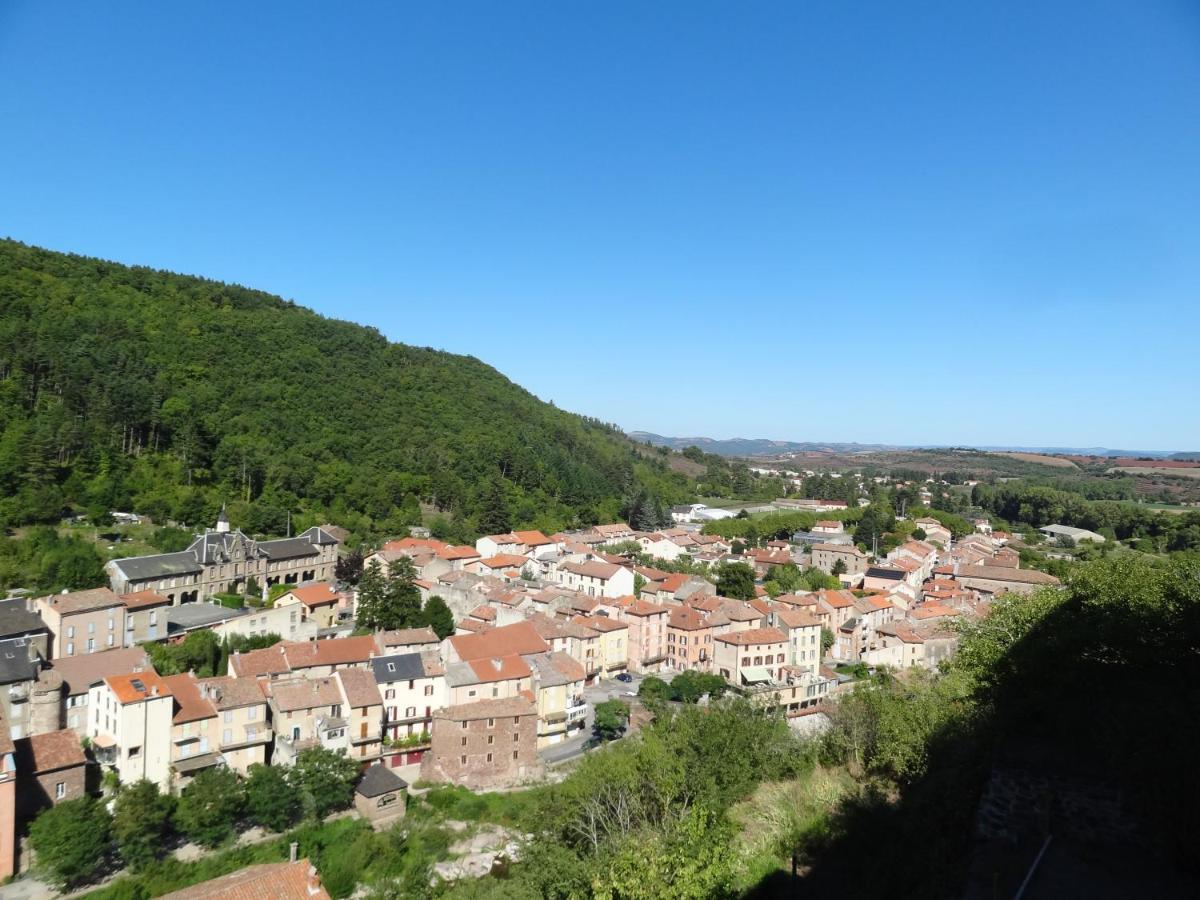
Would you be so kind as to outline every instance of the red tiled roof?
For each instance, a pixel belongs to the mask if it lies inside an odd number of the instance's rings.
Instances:
[[[105,684],[110,688],[117,700],[122,705],[139,702],[163,696],[171,696],[171,692],[161,677],[152,668],[142,672],[109,676],[104,679]]]
[[[329,583],[319,583],[313,585],[292,589],[286,593],[296,597],[304,606],[313,607],[337,602],[341,595],[333,589]]]
[[[175,699],[175,708],[172,723],[179,724],[216,717],[217,711],[212,703],[202,695],[201,686],[192,672],[163,677],[163,681]]]
[[[228,874],[161,896],[160,900],[329,900],[329,896],[306,858],[291,862],[251,865]]]
[[[784,643],[788,639],[778,628],[766,627],[728,633],[714,637],[716,641],[742,646],[759,644]]]
[[[135,592],[120,595],[120,600],[128,610],[134,610],[169,604],[172,603],[166,596],[150,590],[142,590]]]
[[[52,771],[73,766],[84,766],[87,761],[79,736],[72,728],[17,739],[14,743],[17,771],[23,775],[27,775]]]
[[[528,622],[521,622],[492,629],[483,634],[457,635],[448,639],[461,660],[466,661],[497,658],[510,655],[521,655],[548,651],[550,647],[538,634],[534,626]]]

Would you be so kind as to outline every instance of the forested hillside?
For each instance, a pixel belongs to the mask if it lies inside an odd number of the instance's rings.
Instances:
[[[644,457],[612,426],[555,409],[472,357],[390,343],[374,328],[328,319],[267,293],[195,278],[38,249],[0,240],[0,519],[5,526],[58,521],[65,513],[124,509],[194,525],[210,521],[225,500],[235,525],[260,533],[282,533],[289,510],[296,526],[323,519],[347,525],[358,537],[393,531],[420,520],[420,503],[431,503],[446,514],[437,527],[455,537],[525,525],[550,529],[616,517],[623,501],[643,487],[661,503],[678,502],[690,496],[688,481],[660,460]]]

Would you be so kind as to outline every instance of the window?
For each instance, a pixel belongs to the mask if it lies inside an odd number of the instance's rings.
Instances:
[[[223,719],[226,724],[233,723],[233,710],[225,710]]]
[[[88,622],[87,633],[90,634],[94,634],[96,629],[95,628],[95,622]]]
[[[465,730],[467,729],[467,722],[463,721],[461,724],[462,729]]]
[[[493,754],[489,752],[486,756],[486,762],[488,763],[492,763],[493,761]]]
[[[227,744],[232,743],[232,729],[224,729],[222,736],[222,743]]]
[[[471,697],[475,697],[477,692],[473,689],[472,689],[468,691],[468,696]]]
[[[495,722],[494,718],[489,718],[488,721],[488,727],[490,728],[494,727],[495,723]]]
[[[68,643],[67,648],[67,656],[74,656],[74,643]]]
[[[385,699],[391,700],[395,698],[395,689],[387,689],[385,692]]]
[[[424,687],[424,696],[431,696],[433,693],[433,685],[429,684]]]
[[[73,625],[67,627],[67,636],[72,639],[75,635],[75,629]]]
[[[141,751],[141,746],[131,746],[128,751],[128,758],[132,759],[140,757]]]
[[[467,744],[467,736],[466,738],[465,736],[461,738],[461,746],[465,747]]]
[[[519,755],[519,751],[515,749],[512,753],[512,757],[513,761],[518,760]]]
[[[66,787],[65,782],[60,782],[55,784],[55,799],[64,799],[66,792]]]
[[[512,735],[513,741],[514,743],[518,743],[520,739],[520,737],[519,733],[515,733]]]
[[[395,664],[391,662],[387,663],[387,671],[390,672],[394,672],[395,670]]]
[[[415,717],[416,712],[416,708],[411,706],[406,708],[405,717],[410,718]]]
[[[257,707],[252,706],[247,709],[247,716],[246,714],[247,721],[255,721],[257,717]]]
[[[494,736],[490,734],[487,738],[487,744],[490,745],[494,744]]]
[[[415,684],[415,680],[409,680],[408,688],[411,690],[414,688]]]
[[[465,766],[467,761],[467,757],[464,755],[460,757],[460,764]]]
[[[94,652],[95,648],[95,639],[90,637],[87,641],[87,649],[89,653]]]
[[[110,633],[107,637],[107,646],[112,647],[114,643],[114,635]]]

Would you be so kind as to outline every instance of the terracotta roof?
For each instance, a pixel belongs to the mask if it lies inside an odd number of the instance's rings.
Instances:
[[[213,704],[203,695],[201,686],[192,672],[163,677],[162,681],[166,684],[168,691],[175,697],[175,710],[172,721],[174,725],[216,717],[217,711]]]
[[[383,647],[387,648],[417,644],[438,644],[440,641],[433,629],[429,626],[420,628],[398,629],[389,631],[385,631],[380,634],[380,641]]]
[[[112,591],[108,588],[97,588],[93,589],[51,595],[41,598],[39,603],[44,603],[62,614],[74,614],[122,605],[121,599]]]
[[[421,548],[435,551],[449,546],[443,542],[435,539],[423,539],[407,537],[399,540],[386,542],[381,549],[387,551],[407,550]]]
[[[286,674],[292,671],[285,655],[285,645],[280,643],[270,647],[244,652],[235,652],[229,656],[229,671],[238,678],[255,678],[272,675]]]
[[[839,609],[853,606],[853,602],[855,598],[853,594],[847,591],[829,590],[822,590],[817,592],[818,599],[822,600],[834,609]]]
[[[343,665],[355,663],[364,663],[379,650],[374,634],[300,642],[289,642],[284,644],[284,653],[288,663],[293,670],[302,668],[329,665]]]
[[[266,688],[274,702],[274,706],[281,712],[295,711],[337,705],[342,702],[342,697],[337,685],[332,677],[315,679],[306,679],[302,678],[289,681],[269,683]]]
[[[812,550],[820,550],[841,553],[846,553],[856,557],[865,558],[866,554],[860,550],[853,544],[841,544],[819,543],[812,546]]]
[[[69,767],[85,765],[87,761],[79,736],[72,728],[30,736],[14,740],[17,770],[22,776],[41,773]]]
[[[480,605],[471,611],[470,616],[474,618],[490,622],[494,622],[497,614],[495,609],[486,605]]]
[[[790,628],[819,627],[821,622],[807,611],[791,607],[782,607],[775,610],[776,617]]]
[[[571,619],[572,622],[600,632],[611,632],[626,629],[628,629],[628,624],[603,616],[576,616]]]
[[[455,721],[465,721],[512,716],[537,715],[536,707],[530,700],[521,698],[504,698],[502,699],[488,699],[447,707],[433,712],[433,719],[447,719]]]
[[[150,590],[142,590],[135,592],[120,595],[120,600],[128,610],[134,610],[169,604],[172,603],[166,596]]]
[[[460,659],[467,662],[477,659],[489,659],[512,655],[544,652],[550,649],[532,624],[528,622],[521,622],[510,625],[494,628],[483,634],[457,635],[448,639]]]
[[[382,704],[382,698],[372,669],[350,668],[339,670],[335,675],[341,686],[349,706],[353,708],[361,708]]]
[[[554,543],[551,539],[538,530],[531,530],[529,531],[519,531],[513,532],[519,541],[526,546],[540,546]]]
[[[108,676],[129,673],[139,669],[150,669],[150,664],[144,650],[139,647],[117,648],[96,653],[57,659],[50,661],[50,667],[62,677],[67,690],[68,696],[86,693],[89,687]]]
[[[668,627],[679,630],[688,631],[698,630],[712,627],[707,617],[697,609],[687,606],[679,606],[671,609],[668,620]]]
[[[616,523],[605,525],[595,525],[592,530],[603,536],[611,536],[629,533],[631,530],[627,524],[621,523]]]
[[[297,598],[304,606],[313,607],[337,602],[341,596],[330,584],[322,582],[317,584],[290,590],[286,593]]]
[[[728,633],[716,636],[715,640],[722,642],[741,646],[757,644],[782,643],[787,641],[786,637],[779,629],[768,627]]]
[[[658,605],[645,600],[636,599],[623,608],[623,612],[627,615],[643,617],[665,614],[669,611],[667,607]]]
[[[161,677],[152,668],[142,672],[109,676],[104,678],[104,682],[114,694],[118,703],[122,705],[139,702],[163,696],[171,696],[171,692]]]
[[[602,580],[609,580],[621,571],[621,567],[615,564],[593,561],[579,563],[566,563],[561,567],[567,571],[585,577],[596,578]]]
[[[329,900],[329,896],[306,858],[293,862],[252,865],[222,876],[161,896],[160,900]]]
[[[265,698],[258,683],[254,679],[219,676],[199,680],[201,690],[218,711],[265,703]]]
[[[447,560],[472,559],[479,558],[480,554],[473,547],[461,546],[447,546],[437,550],[436,555],[441,558]]]
[[[513,654],[509,656],[470,660],[465,661],[480,682],[487,683],[511,680],[530,677],[532,673],[527,663],[518,655]]]
[[[531,562],[527,557],[511,554],[500,554],[492,557],[480,559],[479,564],[493,570],[501,570],[514,568],[519,569]]]

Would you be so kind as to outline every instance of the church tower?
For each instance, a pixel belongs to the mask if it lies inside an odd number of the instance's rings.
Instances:
[[[224,502],[216,523],[215,531],[220,534],[228,533],[230,530],[230,525]]]

